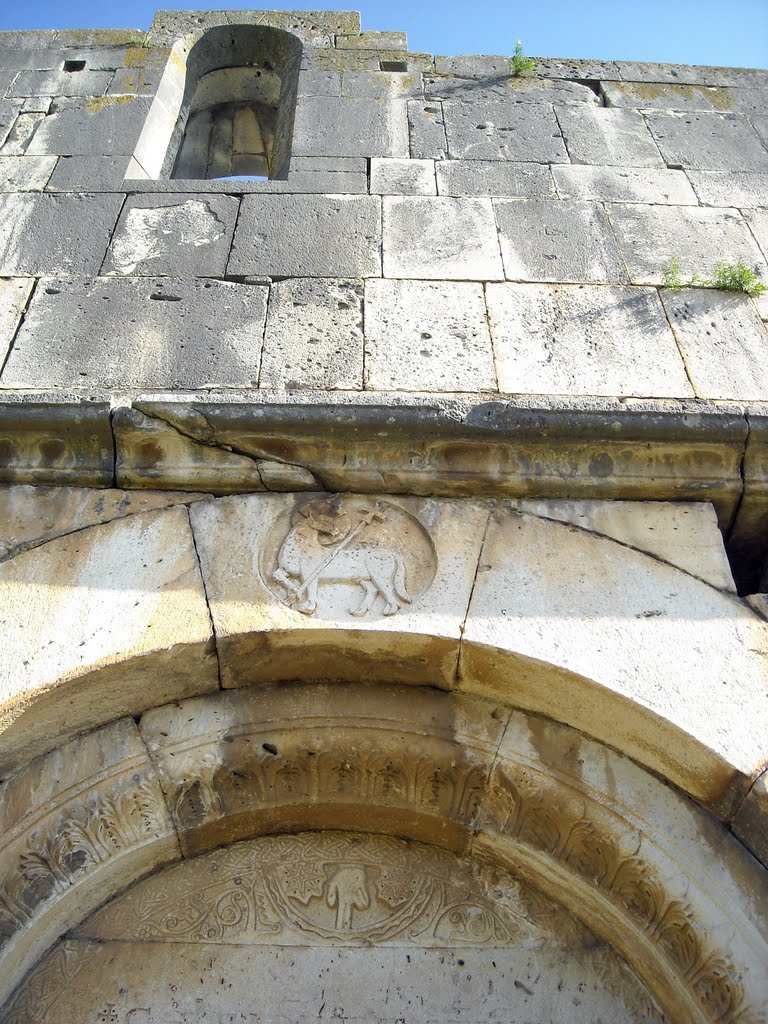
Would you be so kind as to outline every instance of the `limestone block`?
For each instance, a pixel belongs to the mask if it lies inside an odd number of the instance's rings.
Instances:
[[[406,836],[459,850],[467,845],[467,831],[481,803],[492,760],[509,714],[496,704],[409,686],[349,684],[285,683],[279,687],[232,691],[153,710],[143,716],[140,726],[177,825],[183,850],[193,855],[224,843],[266,834],[317,829],[351,828]]]
[[[116,480],[121,486],[147,488],[159,486],[185,488],[192,484],[213,494],[250,492],[268,489],[278,491],[321,489],[312,473],[301,466],[291,464],[283,452],[281,461],[241,454],[232,450],[232,444],[218,441],[205,416],[194,408],[186,408],[182,414],[183,425],[180,430],[165,419],[144,414],[139,408],[115,408],[112,419],[116,453]]]
[[[507,103],[554,103],[597,104],[598,98],[591,88],[575,82],[529,77],[492,78],[482,84],[476,79],[459,77],[455,78],[442,76],[436,77],[424,76],[424,95],[426,99],[462,100],[474,103],[500,100]]]
[[[657,147],[641,115],[636,111],[584,106],[564,106],[556,108],[556,114],[572,164],[591,164],[600,166],[645,167],[664,167]]]
[[[4,387],[125,387],[188,388],[217,386],[256,386],[267,297],[267,287],[216,281],[185,281],[170,279],[103,279],[47,280],[32,303],[1,378]],[[109,318],[104,317],[105,302],[109,302]],[[88,338],[88,346],[83,348],[82,337]]]
[[[13,557],[23,551],[64,535],[140,512],[164,508],[205,498],[206,494],[169,491],[128,491],[116,489],[100,489],[18,485],[14,486],[0,486],[0,560]]]
[[[766,71],[755,69],[657,63],[653,62],[629,62],[617,61],[616,66],[619,76],[607,76],[629,82],[660,83],[719,86],[758,86],[766,84]]]
[[[768,164],[768,151],[756,135],[751,125],[743,115],[700,112],[681,113],[650,110],[645,113],[646,121],[668,166],[687,168],[765,172]]]
[[[695,274],[706,279],[711,278],[716,263],[722,261],[735,263],[740,258],[768,278],[768,268],[743,218],[737,210],[668,206],[624,204],[606,206],[632,283],[662,285],[665,270],[673,259],[679,260],[683,279],[689,279]]]
[[[478,284],[389,280],[374,280],[366,282],[366,336],[365,359],[366,387],[379,390],[442,392],[496,390],[496,383],[491,338],[487,321],[482,286]]]
[[[229,274],[244,275],[346,277],[380,276],[381,271],[381,223],[380,200],[372,196],[324,196],[302,195],[289,196],[247,195],[242,201],[228,269]]]
[[[342,96],[300,96],[297,102],[292,151],[299,156],[315,156],[408,157],[407,111],[404,100],[392,97]]]
[[[404,32],[364,31],[357,35],[336,35],[336,48],[367,49],[375,50],[384,49],[396,49],[407,50],[407,38]]]
[[[2,732],[1,772],[78,732],[145,707],[218,688],[216,662],[211,656],[211,628],[186,508],[179,507],[133,515],[58,538],[0,564],[0,585],[2,616],[0,728]]]
[[[352,97],[365,97],[382,99],[409,98],[423,99],[421,74],[416,70],[405,71],[397,70],[368,70],[364,71],[344,70],[340,78],[340,95]],[[405,61],[394,61],[393,63],[399,66]],[[298,90],[301,94],[301,85]]]
[[[754,783],[732,821],[732,827],[734,832],[754,855],[768,867],[768,772],[763,772]]]
[[[119,191],[126,177],[128,157],[122,156],[63,156],[58,158],[55,168],[48,184],[48,191],[80,191],[87,188],[91,191]]]
[[[435,176],[435,162],[431,160],[409,159],[398,160],[373,158],[371,162],[370,183],[370,194],[397,195],[435,195],[437,191]]]
[[[110,71],[89,70],[70,73],[62,70],[50,71],[21,71],[16,77],[8,95],[12,97],[43,96],[66,96],[99,97],[104,95],[113,76]]]
[[[460,669],[463,689],[488,696],[514,692],[515,704],[535,712],[567,717],[567,723],[619,749],[725,816],[765,761],[766,710],[764,657],[768,640],[768,625],[734,598],[658,560],[572,527],[517,513],[499,512],[490,525],[466,624]]]
[[[446,687],[451,686],[461,630],[488,512],[481,506],[412,498],[256,495],[218,500],[192,507],[193,525],[216,634],[224,687],[299,678],[397,680]]]
[[[641,168],[580,165],[557,165],[552,167],[552,172],[560,199],[594,200],[627,203],[643,203],[685,205],[698,205],[697,198],[684,172],[654,167]]]
[[[39,97],[26,97],[23,102],[22,110],[25,112],[36,112],[46,114],[49,112],[53,98],[49,96]]]
[[[178,844],[157,779],[133,720],[124,719],[97,732],[82,736],[29,765],[0,787],[0,879],[3,971],[0,983],[0,1005],[4,1003],[14,986],[55,940],[106,899],[109,893],[180,857]]]
[[[261,387],[278,389],[315,388],[359,390],[362,386],[363,368],[363,322],[362,281],[298,278],[272,284],[259,383]]]
[[[47,116],[38,129],[27,150],[30,154],[85,155],[128,155],[132,153],[145,122],[151,100],[146,97],[122,96],[106,96],[74,101],[71,107],[58,100],[55,112]]]
[[[648,82],[605,82],[602,87],[607,106],[683,111],[736,112],[742,110],[739,95],[743,90],[734,90],[723,86],[660,83]],[[744,101],[749,104],[748,97],[744,97]],[[744,90],[748,92],[759,90]]]
[[[449,280],[501,280],[504,276],[492,206],[490,199],[458,199],[443,197],[383,197],[383,264],[385,277]]]
[[[547,163],[568,163],[568,157],[559,126],[551,104],[539,103],[511,103],[500,99],[483,102],[444,101],[442,105],[449,155],[452,159],[501,160]]]
[[[145,46],[158,47],[171,46],[181,37],[192,32],[202,31],[215,26],[228,24],[265,25],[286,30],[298,36],[308,48],[333,45],[333,40],[337,34],[347,35],[360,34],[360,13],[349,11],[314,11],[210,10],[206,11],[158,10],[155,15],[150,31],[145,39]]]
[[[23,106],[22,100],[6,100],[0,99],[0,146],[4,144]]]
[[[713,171],[688,169],[686,173],[701,203],[709,206],[746,208],[768,206],[768,173],[728,170],[730,171]]]
[[[3,361],[12,343],[20,321],[35,282],[28,278],[0,278],[0,362]]]
[[[56,157],[4,156],[0,156],[0,192],[31,191],[39,191],[45,187],[50,177],[56,163]]]
[[[749,122],[757,133],[758,136],[764,145],[768,146],[768,115],[751,114],[748,119]]]
[[[414,100],[407,103],[410,158],[445,160],[448,150],[442,105],[439,101],[426,103],[421,100]]]
[[[496,200],[494,207],[506,279],[529,281],[622,283],[626,281],[626,274],[604,209],[597,203],[569,202],[538,200],[509,201]]]
[[[768,260],[768,209],[745,210],[744,217],[767,262]]]
[[[453,160],[437,162],[436,168],[438,191],[439,195],[464,197],[556,198],[550,167],[535,163],[509,163],[496,161]]]
[[[38,112],[21,112],[14,120],[0,151],[3,156],[19,156],[25,154],[37,128],[44,120],[45,114]]]
[[[620,287],[580,287],[564,285],[489,285],[486,290],[500,391],[509,393],[683,397],[694,395],[680,355],[655,290]]]
[[[158,195],[129,196],[122,210],[103,268],[103,273],[140,276],[203,277],[222,277],[225,272],[239,207],[239,200],[233,197],[176,193],[170,196]]]
[[[768,334],[752,301],[744,295],[699,288],[678,291],[662,290],[661,296],[671,324],[683,352],[688,373],[698,396],[711,399],[768,400]]]
[[[61,195],[23,193],[0,195],[0,274],[42,276],[58,274],[84,275],[97,273],[103,259],[122,201],[122,196],[82,194],[76,195]],[[83,231],[83,224],[89,225],[87,235]]]
[[[515,505],[519,510],[546,519],[557,520],[605,536],[657,558],[721,590],[736,593],[714,507],[708,502],[677,503],[641,501],[637,502],[582,500],[520,499]]]

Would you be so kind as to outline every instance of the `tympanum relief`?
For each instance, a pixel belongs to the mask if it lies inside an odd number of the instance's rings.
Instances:
[[[299,505],[292,513],[278,517],[260,554],[260,571],[266,586],[283,602],[305,615],[321,618],[375,618],[394,615],[417,600],[431,585],[436,569],[434,548],[427,532],[417,519],[395,504],[380,499],[341,495],[310,499]]]
[[[397,1024],[504,1021],[508,1024],[567,1020],[573,1024],[594,1024],[596,1020],[662,1024],[664,1018],[623,960],[562,907],[505,871],[412,842],[363,834],[327,832],[265,838],[238,844],[176,866],[137,885],[97,913],[69,939],[59,944],[28,980],[2,1024],[163,1024],[302,1024],[327,1020]]]

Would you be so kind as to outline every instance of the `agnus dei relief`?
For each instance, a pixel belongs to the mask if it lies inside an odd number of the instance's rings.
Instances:
[[[305,501],[293,511],[288,522],[283,516],[271,531],[261,559],[262,577],[269,588],[285,603],[307,616],[372,618],[394,615],[418,599],[434,579],[436,564],[433,546],[425,529],[414,517],[393,503],[373,498],[334,495]]]
[[[664,1024],[665,1018],[621,957],[554,901],[502,869],[427,846],[389,837],[331,831],[267,837],[223,848],[150,877],[106,905],[53,951],[28,980],[2,1024],[70,1024],[73,1007],[81,1024],[315,1024],[326,1020],[362,1024],[471,1024],[563,1020],[576,1024],[621,1020],[633,1024]]]

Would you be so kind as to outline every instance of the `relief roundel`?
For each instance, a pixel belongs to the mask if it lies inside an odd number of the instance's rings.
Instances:
[[[369,620],[394,615],[414,604],[432,584],[436,570],[436,556],[429,534],[417,519],[398,505],[378,498],[344,495],[334,495],[309,499],[277,518],[260,553],[260,573],[268,589],[283,603],[307,616],[338,619],[356,618]]]

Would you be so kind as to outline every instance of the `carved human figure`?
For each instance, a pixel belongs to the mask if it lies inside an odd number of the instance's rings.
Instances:
[[[352,910],[366,910],[370,905],[370,898],[366,876],[364,869],[358,866],[344,866],[329,880],[326,898],[329,906],[336,909],[336,921],[335,926],[337,930],[352,930]]]
[[[303,614],[312,615],[316,611],[318,584],[323,581],[360,585],[364,591],[361,603],[349,612],[356,617],[365,616],[370,610],[379,594],[384,599],[384,615],[396,614],[402,605],[412,602],[406,586],[404,562],[399,553],[383,545],[377,545],[370,527],[386,518],[377,507],[360,509],[355,513],[356,523],[337,498],[306,502],[293,514],[291,529],[280,547],[273,578],[289,592],[292,601]]]

